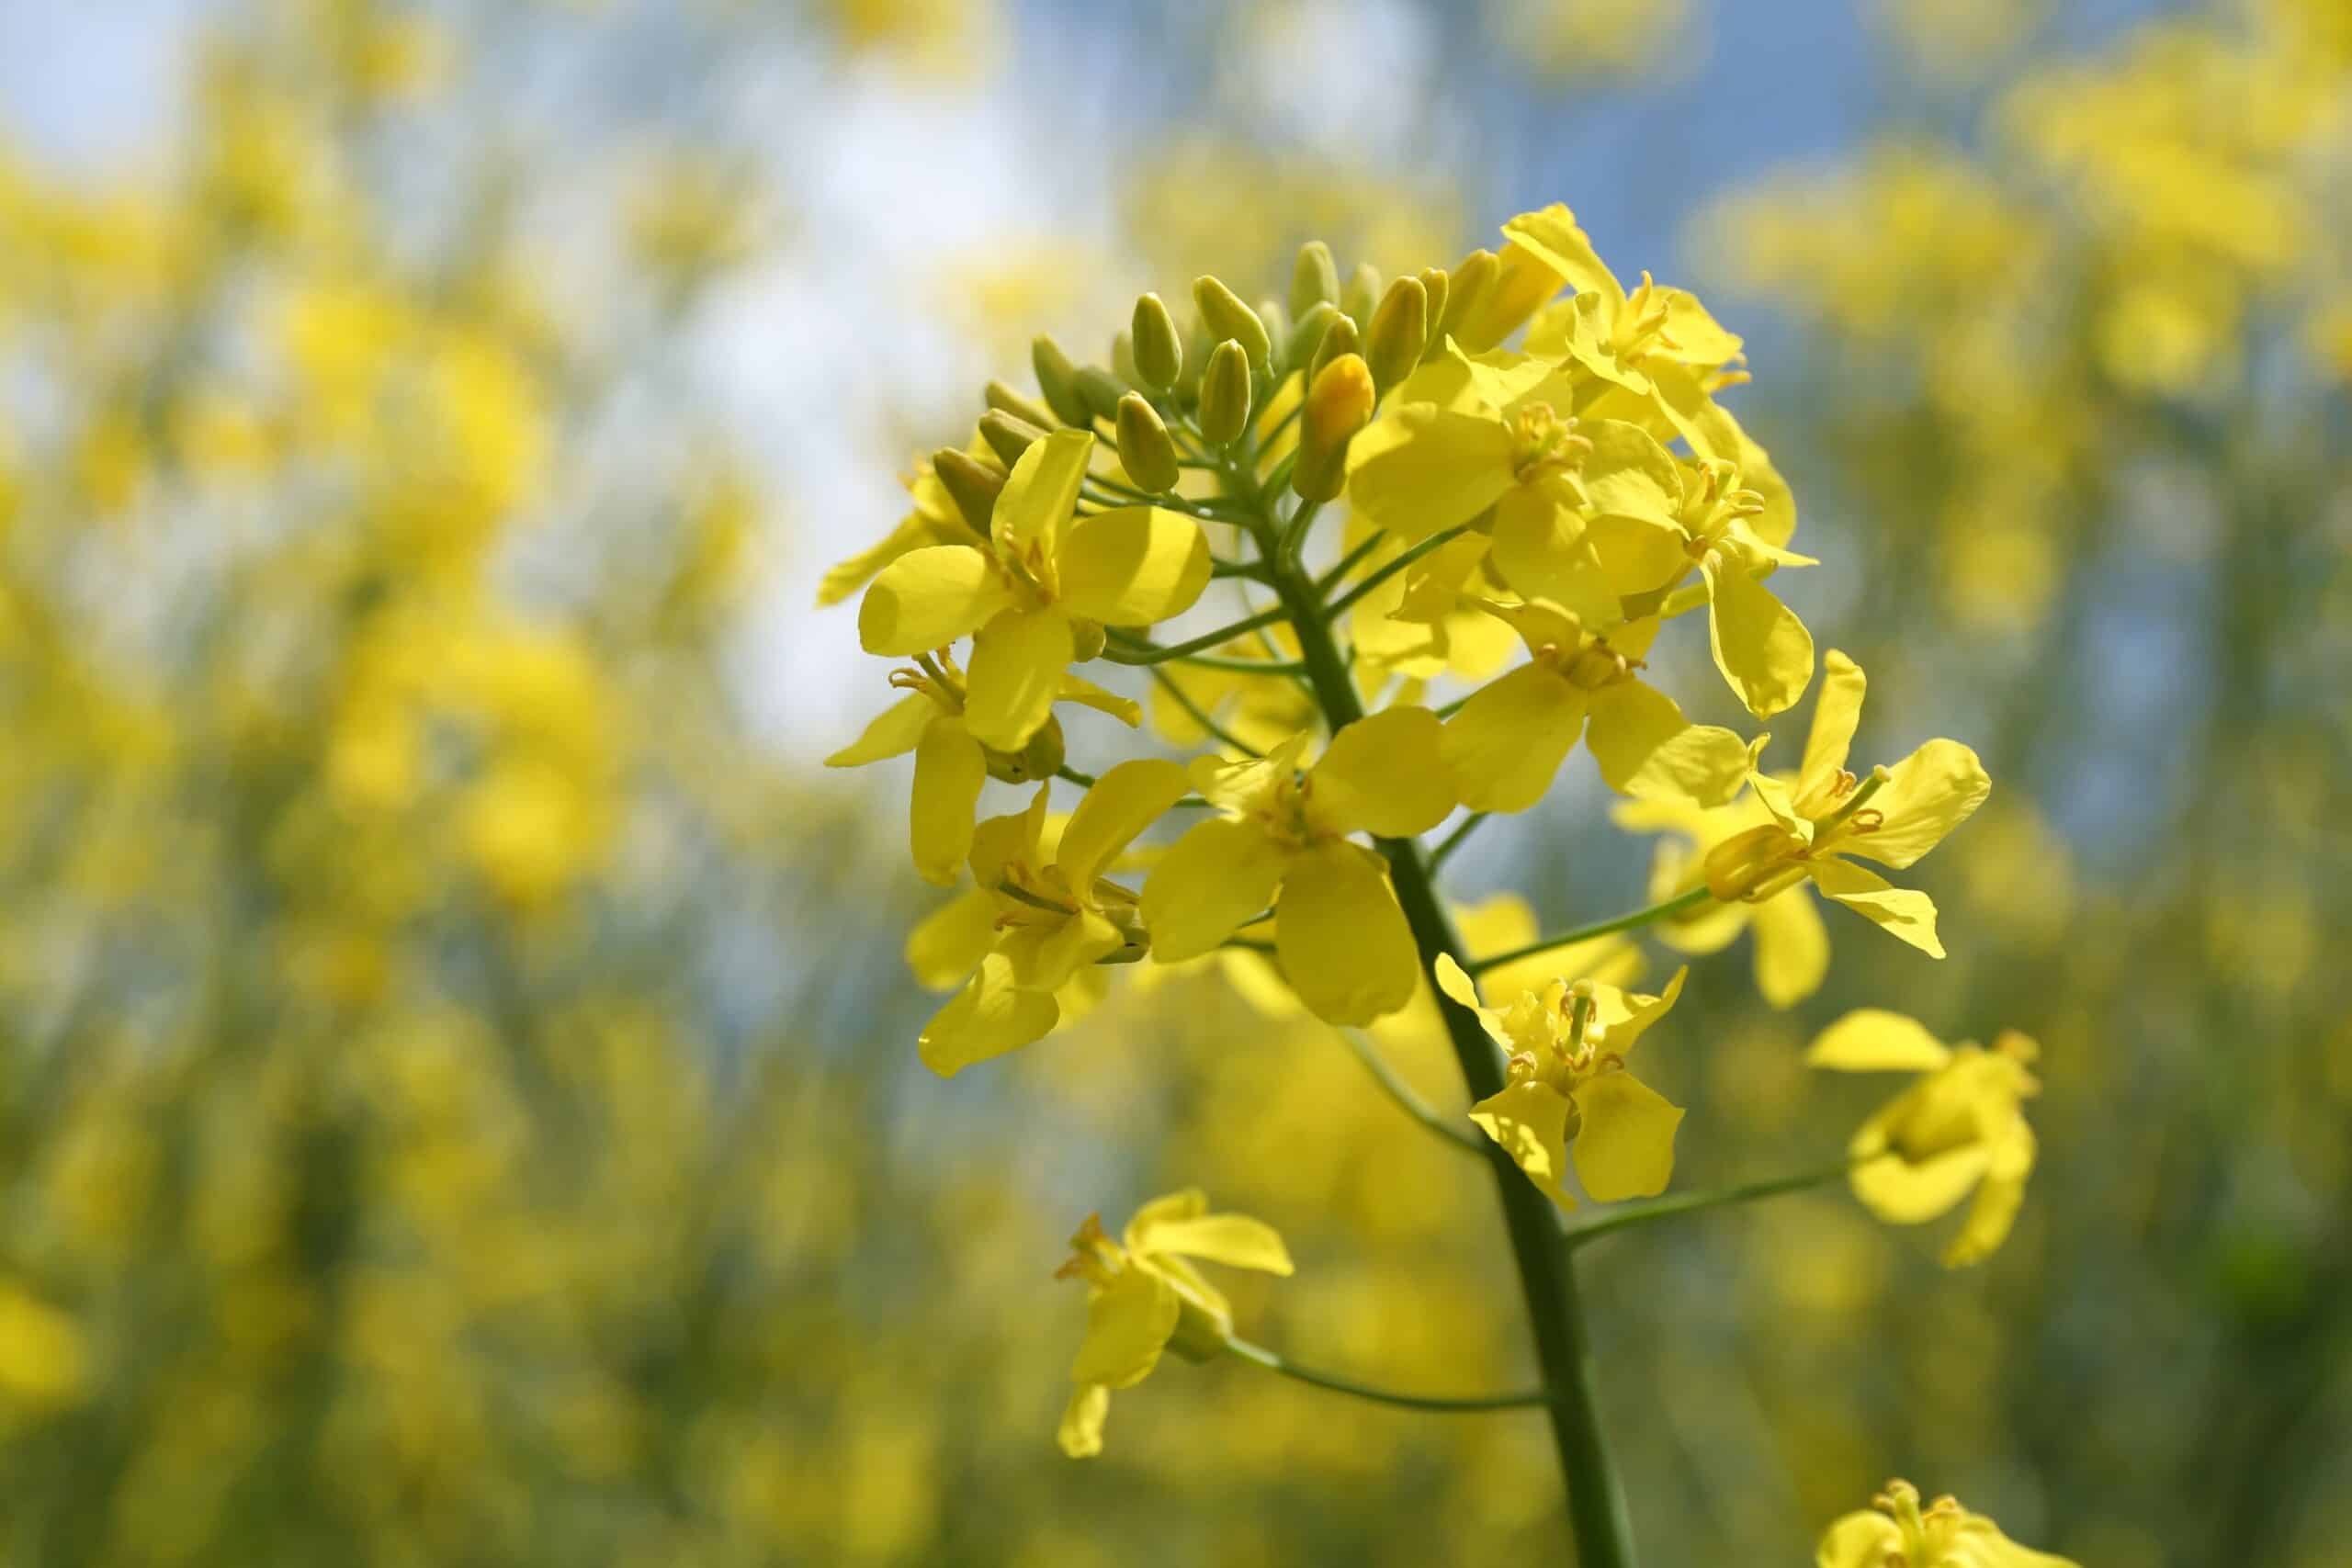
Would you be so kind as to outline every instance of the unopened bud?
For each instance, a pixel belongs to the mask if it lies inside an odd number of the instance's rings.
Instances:
[[[1338,357],[1361,352],[1361,336],[1354,320],[1342,313],[1336,315],[1327,330],[1308,368],[1309,382]]]
[[[1419,276],[1426,295],[1425,319],[1427,327],[1426,337],[1431,341],[1437,340],[1451,290],[1450,274],[1444,269],[1433,266],[1424,268]],[[1424,358],[1429,354],[1425,343]]]
[[[1080,423],[1088,423],[1094,418],[1115,420],[1119,401],[1129,390],[1115,376],[1099,367],[1088,366],[1078,369],[1075,378],[1077,389],[1090,417]]]
[[[978,429],[983,438],[1009,469],[1031,446],[1047,434],[1047,429],[1015,415],[992,409],[979,419]]]
[[[956,448],[942,448],[932,457],[933,471],[968,525],[984,538],[989,535],[994,504],[1006,481],[1006,474]]]
[[[1341,310],[1356,322],[1360,330],[1367,326],[1382,293],[1382,280],[1378,270],[1368,262],[1360,264],[1341,291],[1340,302]]]
[[[1336,305],[1329,301],[1319,301],[1300,316],[1284,341],[1283,362],[1285,366],[1303,368],[1310,366],[1319,349],[1323,335],[1339,314]]]
[[[1498,274],[1498,259],[1493,252],[1482,248],[1471,253],[1450,275],[1447,293],[1441,320],[1426,349],[1425,357],[1434,358],[1442,353],[1446,337],[1458,332],[1464,321],[1477,308]]]
[[[1245,348],[1236,341],[1228,339],[1218,344],[1210,355],[1204,371],[1198,407],[1198,420],[1203,435],[1215,446],[1226,446],[1236,440],[1247,426],[1250,410],[1250,367]]]
[[[1126,388],[1140,388],[1145,385],[1135,362],[1131,333],[1123,330],[1114,333],[1112,345],[1111,361],[1111,375]]]
[[[1702,863],[1704,880],[1711,894],[1720,901],[1760,902],[1803,879],[1804,868],[1791,858],[1793,851],[1803,847],[1778,823],[1766,823],[1732,836],[1711,851]]]
[[[1178,457],[1171,437],[1157,411],[1140,393],[1129,392],[1120,400],[1115,415],[1116,444],[1120,463],[1139,489],[1155,493],[1172,492],[1179,479]]]
[[[1007,752],[983,747],[987,772],[989,777],[1007,784],[1023,784],[1051,776],[1060,769],[1066,758],[1065,737],[1057,718],[1051,716],[1019,750]]]
[[[1338,495],[1345,483],[1345,456],[1349,441],[1369,422],[1377,397],[1374,376],[1363,356],[1351,354],[1334,358],[1313,380],[1305,397],[1297,457],[1292,471],[1292,487],[1302,499],[1312,502],[1329,501]]]
[[[992,379],[986,384],[984,398],[989,409],[1008,414],[1041,430],[1051,430],[1057,423],[1050,409],[1019,392],[1001,380]]]
[[[1287,314],[1281,303],[1270,296],[1258,301],[1256,312],[1268,331],[1270,339],[1269,369],[1277,372],[1283,367],[1273,355],[1284,346],[1290,328]]]
[[[1296,257],[1289,295],[1289,308],[1293,317],[1305,318],[1318,303],[1336,306],[1340,294],[1336,265],[1328,244],[1317,239],[1303,244]]]
[[[1182,342],[1172,317],[1158,295],[1147,292],[1137,298],[1131,321],[1131,336],[1136,367],[1143,385],[1164,392],[1176,385],[1182,374],[1183,360]]]
[[[1364,356],[1370,365],[1374,385],[1383,393],[1402,379],[1419,362],[1427,334],[1427,294],[1419,278],[1402,277],[1391,284],[1374,311],[1365,336]]]
[[[1060,423],[1082,429],[1091,425],[1086,401],[1079,390],[1075,367],[1051,337],[1042,334],[1033,341],[1033,367],[1045,401]]]
[[[1266,370],[1271,354],[1271,338],[1264,321],[1218,278],[1205,275],[1193,281],[1194,300],[1212,337],[1238,343],[1253,373]]]

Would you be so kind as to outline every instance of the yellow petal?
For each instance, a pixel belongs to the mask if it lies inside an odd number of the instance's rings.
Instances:
[[[1157,1224],[1147,1228],[1131,1226],[1132,1246],[1147,1254],[1171,1254],[1283,1276],[1294,1273],[1294,1264],[1280,1235],[1269,1225],[1251,1217],[1236,1213],[1216,1213]]]
[[[1710,637],[1715,663],[1755,716],[1766,717],[1790,707],[1801,697],[1813,671],[1813,642],[1802,622],[1733,557],[1719,549],[1709,554],[1702,564],[1711,598]]]
[[[1221,818],[1200,822],[1180,838],[1149,873],[1141,892],[1139,909],[1157,962],[1178,963],[1214,950],[1242,923],[1267,905],[1283,874],[1288,853],[1254,823]]]
[[[1587,742],[1606,783],[1619,793],[1715,807],[1726,803],[1741,788],[1748,771],[1748,749],[1736,734],[1719,727],[1690,724],[1671,698],[1637,680],[1627,679],[1604,688],[1592,696]]]
[[[1911,865],[1970,817],[1990,795],[1990,780],[1973,749],[1947,739],[1928,741],[1890,769],[1888,781],[1870,800],[1866,808],[1882,812],[1883,826],[1872,832],[1839,845],[1841,852],[1861,855],[1898,869]]]
[[[905,942],[904,957],[918,984],[933,990],[952,989],[962,983],[983,960],[995,942],[998,900],[985,890],[969,887],[917,923]]]
[[[973,845],[977,803],[987,780],[986,757],[961,720],[941,714],[928,725],[917,746],[910,810],[910,840],[914,863],[920,874],[932,883],[945,886],[954,884]]]
[[[1277,955],[1291,984],[1312,1012],[1330,1024],[1361,1025],[1404,1008],[1415,996],[1419,976],[1418,948],[1376,855],[1346,842],[1326,842],[1294,857],[1284,873],[1276,908]]]
[[[1661,994],[1654,996],[1628,992],[1611,984],[1595,984],[1593,1021],[1608,1049],[1623,1057],[1648,1029],[1674,1008],[1687,977],[1688,966],[1679,967]]]
[[[1849,656],[1833,648],[1823,660],[1824,677],[1799,773],[1798,793],[1815,795],[1821,785],[1845,766],[1864,699],[1867,682],[1863,671]]]
[[[1890,1224],[1917,1224],[1934,1219],[1958,1205],[1984,1176],[1989,1156],[1982,1145],[1970,1145],[1914,1164],[1891,1152],[1856,1167],[1849,1180],[1857,1198],[1879,1218]]]
[[[1348,454],[1350,500],[1367,521],[1408,544],[1475,518],[1513,485],[1510,437],[1502,423],[1491,417],[1449,411],[1426,402],[1394,407],[1355,436]]]
[[[1617,588],[1589,539],[1572,499],[1547,486],[1515,486],[1497,502],[1491,550],[1492,565],[1514,592],[1525,598],[1548,600],[1598,625],[1618,618]]]
[[[1539,210],[1521,214],[1502,225],[1506,238],[1548,267],[1575,293],[1598,293],[1611,304],[1622,304],[1625,296],[1616,277],[1598,255],[1589,238],[1577,222],[1569,208],[1555,202]]]
[[[1102,1434],[1110,1404],[1110,1389],[1101,1384],[1087,1384],[1075,1389],[1062,1416],[1057,1432],[1057,1441],[1064,1455],[1073,1459],[1092,1458],[1102,1450]]]
[[[1577,1085],[1575,1098],[1582,1122],[1570,1150],[1579,1179],[1589,1195],[1601,1202],[1658,1194],[1669,1184],[1673,1166],[1675,1132],[1685,1112],[1623,1071],[1602,1073]]]
[[[1008,932],[997,950],[1012,961],[1014,983],[1025,990],[1057,993],[1080,971],[1120,948],[1125,941],[1116,926],[1101,914],[1084,908],[1071,917]]]
[[[856,740],[826,758],[823,765],[837,768],[858,766],[914,750],[932,720],[944,713],[940,704],[922,693],[915,691],[890,706],[870,722]]]
[[[1827,934],[1814,898],[1804,887],[1798,886],[1754,906],[1725,906],[1747,908],[1754,934],[1754,969],[1760,995],[1772,1008],[1786,1009],[1815,993],[1826,974],[1830,954]]]
[[[1056,858],[1066,885],[1080,897],[1086,897],[1104,868],[1139,834],[1155,823],[1191,787],[1183,766],[1165,760],[1138,760],[1119,763],[1102,773],[1080,802],[1062,835]]]
[[[1013,464],[993,512],[991,530],[1000,553],[1009,559],[1026,559],[1033,543],[1049,556],[1054,553],[1059,530],[1074,513],[1096,438],[1089,431],[1062,429],[1031,445]]]
[[[1891,1517],[1874,1510],[1851,1513],[1837,1520],[1826,1532],[1816,1552],[1816,1568],[1887,1568],[1891,1554],[1899,1551],[1903,1544],[1901,1529]]]
[[[1075,616],[1114,626],[1148,626],[1191,609],[1210,580],[1213,562],[1208,543],[1197,522],[1168,509],[1137,505],[1104,512],[1080,519],[1067,530],[1055,558],[1061,606]]]
[[[1679,525],[1670,530],[1613,515],[1599,515],[1588,519],[1585,536],[1614,592],[1626,597],[1660,591],[1687,575],[1692,562],[1687,552],[1687,536]]]
[[[1863,867],[1828,855],[1804,863],[1815,886],[1826,897],[1867,918],[1885,931],[1939,960],[1946,954],[1936,932],[1937,910],[1928,896],[1917,890],[1896,888]]]
[[[1006,609],[989,622],[976,636],[968,675],[965,722],[974,738],[999,750],[1018,750],[1046,721],[1075,650],[1070,622],[1056,609],[1034,610]]]
[[[1478,691],[1444,725],[1439,750],[1464,804],[1474,810],[1508,813],[1527,809],[1542,798],[1584,726],[1587,694],[1556,672],[1535,663],[1511,671]]]
[[[1507,1153],[1537,1187],[1565,1210],[1576,1207],[1576,1201],[1561,1185],[1566,1168],[1566,1129],[1572,1103],[1565,1097],[1536,1082],[1515,1084],[1478,1102],[1470,1110],[1470,1119]]]
[[[1679,519],[1683,489],[1677,464],[1664,446],[1636,425],[1615,420],[1580,420],[1577,432],[1593,445],[1577,474],[1594,514],[1646,525],[1654,535],[1671,536],[1682,533]]]
[[[1336,834],[1363,829],[1383,837],[1407,837],[1425,831],[1443,819],[1455,807],[1453,779],[1439,752],[1443,727],[1430,709],[1419,706],[1396,706],[1374,714],[1339,729],[1310,774],[1309,812],[1318,826]]]
[[[858,613],[861,645],[870,654],[902,658],[944,647],[981,627],[1010,602],[1010,594],[993,561],[978,549],[957,546],[936,546],[910,551],[886,567],[867,590]]]
[[[1439,988],[1443,995],[1464,1009],[1476,1012],[1484,1011],[1475,981],[1450,953],[1440,953],[1434,966],[1435,978]]]
[[[986,818],[975,829],[970,862],[976,885],[992,892],[1004,878],[1009,866],[1017,861],[1035,866],[1046,863],[1043,849],[1051,785],[1040,783],[1023,811]]]
[[[924,1028],[918,1048],[924,1064],[942,1077],[951,1077],[962,1068],[1034,1042],[1051,1031],[1060,1016],[1053,997],[1016,987],[1011,962],[1001,953],[989,953],[960,994],[941,1010]]]
[[[1142,719],[1142,708],[1136,701],[1108,691],[1075,674],[1066,674],[1061,682],[1057,700],[1073,703],[1107,714],[1132,728],[1139,727]]]
[[[938,544],[955,536],[919,508],[904,516],[886,538],[827,570],[820,581],[816,604],[822,608],[846,599],[893,561],[917,548]],[[958,524],[956,530],[971,538],[970,531]],[[938,481],[927,473],[923,480],[935,487]]]
[[[1850,1011],[1824,1030],[1808,1047],[1804,1060],[1809,1066],[1851,1072],[1903,1071],[1933,1072],[1951,1060],[1951,1052],[1918,1021],[1904,1014],[1886,1010],[1866,1008]]]
[[[1939,1259],[1948,1269],[1970,1266],[1991,1255],[2005,1241],[2022,1205],[2026,1183],[2023,1178],[1989,1176],[1978,1186],[1974,1200],[1962,1226],[1947,1245]]]
[[[1073,1382],[1119,1389],[1138,1383],[1154,1369],[1176,1326],[1181,1306],[1175,1289],[1151,1270],[1130,1265],[1094,1290],[1090,1302],[1088,1328],[1069,1371]]]

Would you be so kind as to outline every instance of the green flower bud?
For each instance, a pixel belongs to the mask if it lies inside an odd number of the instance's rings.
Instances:
[[[1065,736],[1057,718],[1049,716],[1046,723],[1018,751],[1007,752],[983,747],[988,775],[1001,782],[1021,784],[1054,775],[1066,760]]]
[[[1253,373],[1266,371],[1271,354],[1272,342],[1265,322],[1228,288],[1214,276],[1202,276],[1193,282],[1194,299],[1212,337],[1238,343]]]
[[[1121,399],[1115,413],[1116,445],[1120,462],[1138,489],[1156,493],[1173,492],[1179,479],[1178,457],[1171,436],[1153,405],[1139,393],[1129,392]]]
[[[992,409],[979,419],[978,428],[983,438],[1009,469],[1030,446],[1046,435],[1048,429],[1010,413]]]
[[[1278,375],[1283,365],[1274,355],[1284,344],[1290,329],[1286,312],[1281,303],[1270,297],[1260,300],[1255,310],[1267,329],[1270,336],[1269,370]]]
[[[1382,283],[1380,274],[1369,262],[1360,265],[1341,292],[1340,302],[1341,310],[1356,322],[1361,331],[1366,328],[1381,296]]]
[[[1140,388],[1145,385],[1135,362],[1132,335],[1125,330],[1114,333],[1111,356],[1111,375],[1126,388]]]
[[[1440,329],[1450,291],[1450,276],[1444,268],[1426,267],[1419,276],[1427,298],[1425,318],[1427,329],[1423,357],[1430,357],[1430,344],[1441,342]]]
[[[1006,481],[1007,474],[956,448],[942,448],[933,455],[933,470],[969,525],[984,538],[989,534],[994,504]]]
[[[1198,421],[1203,435],[1215,446],[1226,446],[1237,440],[1248,424],[1251,401],[1250,367],[1246,350],[1238,342],[1229,339],[1218,344],[1210,355],[1204,371],[1198,407]]]
[[[1471,253],[1451,275],[1442,318],[1426,349],[1425,357],[1433,359],[1442,355],[1447,337],[1458,332],[1463,322],[1476,310],[1498,276],[1498,259],[1493,252],[1482,248]]]
[[[1002,381],[992,379],[986,384],[984,398],[988,408],[1006,413],[1043,431],[1050,431],[1058,423],[1047,407],[1022,394]]]
[[[1082,423],[1091,423],[1092,418],[1115,420],[1120,400],[1129,389],[1108,371],[1090,365],[1076,371],[1076,387],[1090,417]]]
[[[1427,336],[1427,294],[1419,278],[1400,277],[1391,284],[1374,311],[1365,336],[1365,353],[1377,389],[1383,393],[1406,377],[1419,362]]]
[[[1308,367],[1310,384],[1331,361],[1342,355],[1360,353],[1361,336],[1354,320],[1342,313],[1335,314]]]
[[[1131,322],[1133,351],[1141,385],[1162,391],[1174,388],[1181,377],[1184,359],[1182,342],[1170,313],[1156,293],[1146,292],[1137,298]]]
[[[1319,301],[1299,318],[1287,335],[1283,359],[1286,367],[1306,367],[1311,364],[1319,349],[1323,335],[1339,315],[1336,305],[1329,301]]]
[[[1303,244],[1295,259],[1288,302],[1292,315],[1304,319],[1317,304],[1332,304],[1335,308],[1340,293],[1335,262],[1328,245],[1318,239]]]
[[[1091,424],[1086,401],[1078,389],[1076,368],[1051,337],[1042,334],[1033,341],[1033,367],[1045,400],[1059,423],[1084,429]]]
[[[1377,397],[1374,374],[1363,356],[1350,353],[1334,358],[1317,374],[1307,390],[1302,413],[1297,459],[1292,470],[1292,487],[1304,501],[1321,502],[1336,498],[1345,485],[1345,453],[1352,436],[1370,421]]]

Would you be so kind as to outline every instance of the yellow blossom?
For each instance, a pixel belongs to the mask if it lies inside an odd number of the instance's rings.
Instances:
[[[1815,993],[1826,976],[1830,957],[1828,938],[1815,900],[1802,885],[1756,901],[1710,899],[1652,928],[1659,939],[1678,951],[1696,956],[1723,951],[1745,930],[1752,934],[1752,969],[1759,993],[1771,1007],[1785,1009]],[[1759,798],[1751,793],[1713,809],[1663,798],[1620,803],[1611,815],[1616,825],[1633,831],[1663,833],[1653,860],[1649,889],[1654,903],[1664,903],[1705,885],[1703,863],[1718,845],[1773,820]]]
[[[2078,1568],[2071,1560],[2025,1548],[2008,1540],[1990,1518],[1967,1512],[1952,1496],[1940,1496],[1923,1507],[1919,1492],[1906,1481],[1890,1481],[1869,1510],[1847,1514],[1831,1525],[1816,1552],[1817,1568]]]

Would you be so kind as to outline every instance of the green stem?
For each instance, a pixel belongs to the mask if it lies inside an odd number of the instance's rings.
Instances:
[[[1470,1153],[1484,1156],[1487,1142],[1471,1129],[1443,1116],[1406,1082],[1376,1050],[1353,1030],[1340,1028],[1335,1031],[1391,1100],[1406,1114],[1448,1142]]]
[[[1106,641],[1102,657],[1115,662],[1131,665],[1151,665],[1173,660],[1195,657],[1234,637],[1283,620],[1287,613],[1279,605],[1177,645],[1160,646],[1139,638],[1114,638]]]
[[[1464,964],[1466,971],[1474,976],[1566,945],[1644,926],[1676,916],[1711,899],[1713,895],[1703,884],[1663,902],[1613,919],[1549,935],[1526,945]]]
[[[1850,1158],[1787,1177],[1763,1179],[1725,1188],[1682,1193],[1612,1205],[1566,1229],[1564,1245],[1572,1251],[1610,1232],[1715,1208],[1753,1201],[1818,1186],[1848,1175],[1856,1162]]]
[[[1329,604],[1326,615],[1333,620],[1388,578],[1407,569],[1462,534],[1470,525],[1463,525],[1430,536],[1357,581],[1349,591]]]
[[[1207,733],[1223,744],[1250,758],[1261,758],[1263,752],[1240,740],[1223,727],[1160,665],[1153,665],[1148,668],[1151,677],[1189,716]]]
[[[1568,1514],[1580,1568],[1634,1568],[1630,1516],[1599,1408],[1594,1361],[1570,1261],[1553,1206],[1498,1145],[1485,1150],[1497,1188],[1532,1330],[1555,1442],[1567,1489]],[[1299,565],[1273,556],[1272,523],[1262,519],[1257,533],[1278,595],[1290,613],[1304,662],[1329,726],[1335,731],[1363,717],[1363,707],[1330,632],[1329,619],[1381,576],[1377,573],[1328,611],[1317,603],[1313,583]],[[1425,974],[1445,954],[1466,965],[1467,949],[1453,927],[1419,847],[1412,840],[1383,840],[1377,844],[1390,864],[1395,889],[1412,931]],[[1483,1100],[1505,1087],[1500,1058],[1475,1015],[1445,1000],[1439,1006],[1471,1098]],[[1418,554],[1439,546],[1449,534],[1417,546]]]
[[[1538,1407],[1551,1402],[1548,1393],[1541,1390],[1476,1396],[1437,1396],[1414,1394],[1362,1383],[1347,1378],[1299,1366],[1272,1350],[1245,1340],[1228,1337],[1226,1348],[1235,1356],[1299,1382],[1378,1404],[1423,1412],[1464,1414]]]
[[[1346,553],[1337,564],[1317,580],[1315,587],[1318,597],[1327,597],[1367,557],[1376,549],[1385,536],[1375,528],[1360,545]]]
[[[1478,812],[1467,817],[1430,852],[1429,864],[1431,874],[1435,873],[1488,818],[1489,813]]]

